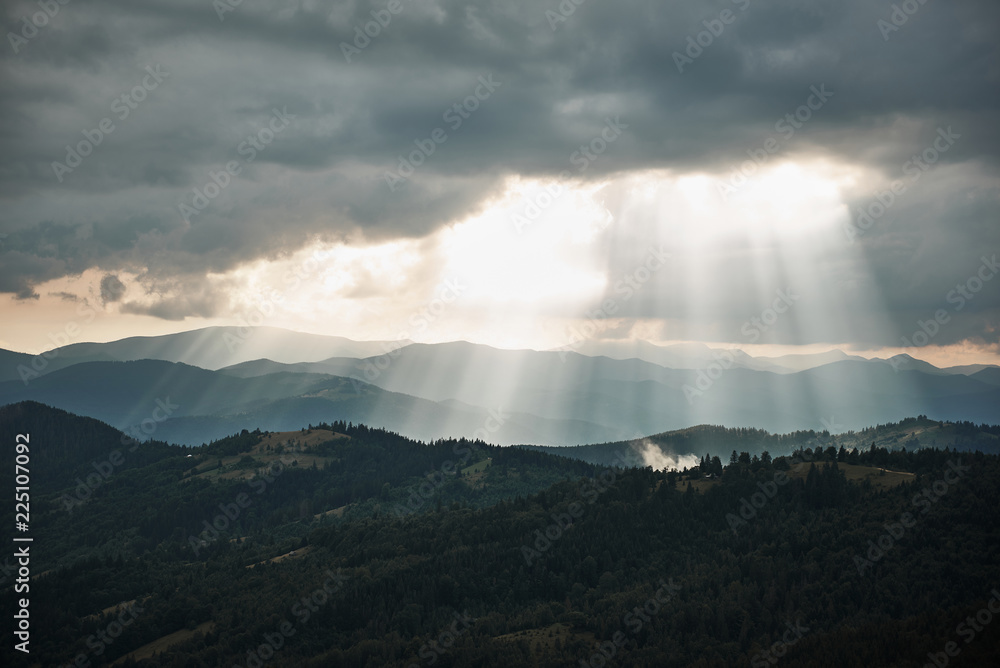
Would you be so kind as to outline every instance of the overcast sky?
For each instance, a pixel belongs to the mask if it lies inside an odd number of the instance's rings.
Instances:
[[[752,0],[702,2],[374,0],[369,2],[175,0],[75,1],[48,17],[35,2],[4,2],[0,126],[0,346],[37,353],[74,322],[74,342],[251,322],[361,339],[470,340],[501,346],[558,347],[579,338],[699,341],[755,351],[840,348],[875,354],[900,351],[938,361],[1000,360],[1000,281],[993,260],[1000,251],[999,6],[995,1],[912,2]]]

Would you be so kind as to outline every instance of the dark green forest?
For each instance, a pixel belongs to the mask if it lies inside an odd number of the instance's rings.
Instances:
[[[31,654],[15,653],[11,621],[3,625],[4,665],[15,666],[538,666],[850,666],[997,665],[1000,654],[1000,459],[993,449],[1000,428],[936,423],[922,417],[863,433],[772,435],[754,430],[701,429],[687,450],[674,438],[670,454],[696,454],[697,467],[669,472],[611,466],[568,448],[559,453],[461,440],[420,443],[384,430],[335,421],[281,434],[246,431],[195,449],[133,440],[106,425],[29,401],[0,408],[6,477],[13,489],[15,434],[31,433],[31,593],[14,594],[15,568],[0,558],[4,610],[13,611],[20,596],[30,596]],[[14,533],[14,499],[1,510],[8,534]]]

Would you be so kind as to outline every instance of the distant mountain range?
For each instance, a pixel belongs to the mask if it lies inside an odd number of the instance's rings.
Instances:
[[[712,348],[704,344],[692,343],[659,346],[642,340],[617,342],[597,341],[585,341],[576,346],[573,351],[589,356],[605,356],[621,360],[634,358],[671,368],[682,369],[703,369],[716,362],[731,356],[736,367],[779,373],[790,373],[837,361],[866,359],[861,357],[848,355],[839,350],[815,354],[801,354],[770,358],[766,357],[753,357],[738,349]]]
[[[130,337],[107,343],[74,343],[37,355],[0,350],[0,380],[22,379],[19,364],[31,370],[51,371],[83,362],[104,361],[131,361],[149,359],[179,362],[212,370],[252,360],[265,359],[288,363],[317,361],[337,356],[362,358],[381,354],[387,350],[408,345],[410,340],[361,342],[341,337],[308,334],[270,327],[210,327],[174,334],[146,337]]]
[[[867,360],[839,352],[762,358],[695,345],[659,347],[641,342],[612,351],[621,357],[586,355],[593,348],[585,343],[576,351],[503,350],[471,343],[360,342],[275,329],[217,327],[158,337],[134,337],[104,344],[76,343],[39,356],[0,350],[0,404],[33,400],[101,420],[144,437],[153,429],[157,439],[196,445],[244,429],[287,430],[322,421],[345,420],[388,428],[414,438],[476,437],[502,444],[570,445],[625,440],[701,424],[755,427],[778,433],[804,429],[844,431],[921,415],[938,420],[1000,423],[1000,367],[939,368],[904,355],[889,360]],[[168,413],[157,401],[176,405]]]
[[[636,340],[619,342],[599,341],[586,341],[573,348],[574,352],[590,356],[605,356],[621,360],[634,358],[675,369],[704,369],[719,361],[731,357],[735,367],[778,373],[793,373],[840,361],[870,361],[874,363],[885,364],[903,370],[921,370],[929,373],[970,375],[987,368],[1000,368],[992,365],[981,364],[940,368],[902,353],[890,358],[868,358],[848,354],[838,349],[817,353],[791,354],[773,357],[762,356],[754,357],[738,349],[713,348],[701,343],[689,343],[660,346],[644,341]]]
[[[533,442],[561,444],[585,442],[600,433],[604,439],[615,437],[615,431],[587,421],[551,420],[531,414],[515,414],[505,410],[492,418],[489,410],[456,402],[437,402],[384,390],[376,386],[333,375],[284,371],[245,378],[177,363],[152,360],[126,362],[85,362],[46,374],[26,385],[19,381],[0,382],[0,405],[29,399],[77,414],[100,419],[143,440],[150,436],[170,442],[197,445],[233,434],[245,428],[278,431],[294,430],[310,423],[341,420],[372,424],[426,440],[449,436],[471,436],[479,430],[479,437],[502,443]]]

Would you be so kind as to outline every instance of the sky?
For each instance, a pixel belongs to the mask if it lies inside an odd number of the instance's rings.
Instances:
[[[568,348],[592,341],[699,342],[761,354],[838,349],[873,357],[902,352],[940,364],[1000,363],[1000,240],[999,5],[991,0],[944,2],[720,0],[714,2],[374,0],[370,2],[227,0],[95,1],[44,7],[35,2],[6,2],[1,11],[6,43],[0,49],[0,347],[34,353],[68,342],[110,340],[228,324],[260,324],[366,340],[471,341],[502,347]]]

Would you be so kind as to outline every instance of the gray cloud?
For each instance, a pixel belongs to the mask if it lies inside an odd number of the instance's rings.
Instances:
[[[209,286],[192,278],[185,277],[178,279],[155,281],[145,278],[146,299],[140,301],[136,300],[126,301],[121,304],[121,312],[130,314],[147,315],[170,321],[180,321],[190,317],[211,318],[221,313],[230,305],[222,290],[214,290]]]
[[[868,267],[834,264],[825,268],[845,307],[864,289],[880,294],[887,316],[902,332],[941,300],[953,284],[974,271],[980,251],[1000,250],[997,216],[998,98],[996,29],[1000,8],[995,2],[927,3],[885,41],[876,23],[891,13],[891,3],[764,0],[701,3],[585,2],[552,31],[544,13],[560,3],[404,0],[402,12],[348,64],[340,49],[384,2],[243,3],[221,21],[208,1],[105,2],[70,3],[19,50],[0,50],[5,95],[0,110],[0,229],[9,235],[0,251],[0,290],[24,299],[37,297],[37,284],[87,270],[141,272],[152,293],[164,296],[154,305],[124,304],[124,310],[172,319],[218,313],[225,300],[210,295],[168,296],[167,289],[255,258],[293,251],[309,239],[421,237],[478,209],[510,173],[553,176],[566,168],[569,154],[597,134],[606,117],[618,114],[630,125],[628,134],[586,172],[587,179],[638,169],[726,170],[775,132],[775,122],[805,102],[810,86],[824,84],[836,95],[782,150],[785,155],[824,155],[867,165],[893,179],[909,156],[923,149],[939,125],[959,127],[963,137],[923,183],[857,243]],[[949,340],[977,337],[996,342],[999,290],[968,304],[970,317],[941,335]],[[448,139],[396,193],[387,189],[382,175],[438,127],[448,129]],[[718,313],[742,314],[756,303],[745,278],[753,267],[736,262],[721,271]],[[628,305],[635,317],[662,316],[681,303],[673,295],[681,276],[664,272],[649,295]],[[727,8],[735,20],[679,75],[672,55]],[[242,170],[204,210],[185,222],[178,208],[234,159]],[[503,84],[455,131],[442,119],[443,111],[468,96],[487,73]],[[51,166],[106,118],[116,126],[60,183]],[[287,109],[296,119],[250,162],[239,151],[245,139],[265,127],[274,109]],[[170,74],[123,118],[114,105],[157,64]],[[825,331],[831,339],[897,343],[873,324]],[[729,336],[744,316],[731,314],[701,328],[705,336]],[[9,31],[38,6],[25,2],[6,5],[2,21]],[[608,256],[611,275],[633,266],[631,251]],[[962,167],[959,180],[947,180],[950,166]],[[863,268],[871,280],[854,282]],[[862,192],[851,211],[868,201]]]
[[[111,274],[107,274],[101,278],[100,287],[101,297],[104,304],[113,303],[121,300],[126,291],[126,285],[116,276]]]

